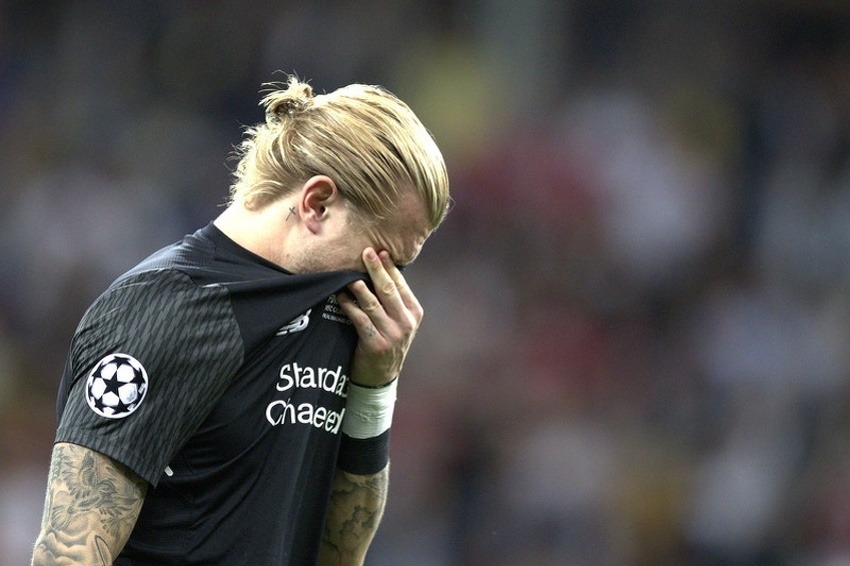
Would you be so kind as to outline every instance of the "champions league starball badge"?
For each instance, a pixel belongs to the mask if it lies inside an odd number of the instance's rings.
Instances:
[[[140,362],[131,356],[123,354],[111,354],[98,362],[88,376],[85,386],[85,394],[88,405],[94,412],[103,417],[113,419],[118,419],[126,417],[134,412],[140,405],[144,399],[148,386],[148,376]]]

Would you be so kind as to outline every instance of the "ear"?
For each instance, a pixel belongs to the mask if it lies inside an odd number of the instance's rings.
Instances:
[[[299,207],[302,221],[309,230],[314,233],[320,232],[324,224],[330,217],[330,209],[341,201],[341,196],[333,180],[326,176],[320,175],[309,179],[302,187],[299,202]]]

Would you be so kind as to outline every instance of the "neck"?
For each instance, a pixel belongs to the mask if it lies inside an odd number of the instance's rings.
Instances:
[[[282,267],[287,247],[287,242],[292,235],[293,227],[298,219],[291,209],[291,205],[285,198],[266,206],[260,210],[248,210],[241,202],[234,202],[214,220],[215,226],[231,239],[244,248]]]

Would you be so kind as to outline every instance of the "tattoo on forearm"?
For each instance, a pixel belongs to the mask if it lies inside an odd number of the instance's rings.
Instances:
[[[384,509],[387,496],[389,469],[385,468],[382,472],[369,476],[362,476],[351,474],[338,470],[334,480],[323,538],[323,552],[333,552],[338,558],[340,563],[350,564],[350,560],[362,561],[380,522]]]
[[[146,482],[124,466],[98,453],[72,444],[60,443],[55,446],[51,463],[41,532],[35,548],[33,564],[51,563],[59,557],[73,558],[87,564],[110,564],[127,540],[138,516],[147,488]]]

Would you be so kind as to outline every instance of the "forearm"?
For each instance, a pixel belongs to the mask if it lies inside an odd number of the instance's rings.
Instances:
[[[32,566],[51,565],[75,565],[98,566],[111,564],[126,542],[135,524],[147,490],[147,484],[126,467],[96,452],[73,444],[57,443],[53,451],[41,530],[35,545]]]
[[[389,477],[389,465],[375,475],[356,475],[337,469],[334,478],[319,558],[319,566],[358,566],[363,564],[369,546],[376,532],[382,516],[387,498]]]

